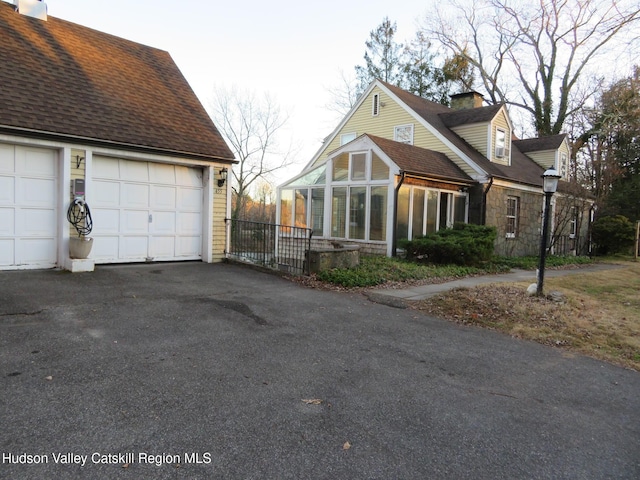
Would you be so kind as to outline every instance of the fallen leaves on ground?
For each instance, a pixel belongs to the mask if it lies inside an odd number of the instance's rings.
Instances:
[[[418,302],[412,302],[411,308],[435,316],[462,324],[479,326],[507,333],[511,336],[582,353],[604,360],[640,370],[640,360],[638,348],[633,339],[634,335],[622,332],[620,326],[624,319],[615,318],[596,301],[575,292],[563,292],[566,302],[560,303],[547,297],[527,296],[525,284],[495,284],[468,288],[458,288]]]

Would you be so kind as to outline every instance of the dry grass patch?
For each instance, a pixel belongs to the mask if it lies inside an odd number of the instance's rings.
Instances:
[[[627,263],[624,268],[596,273],[570,275],[545,281],[545,291],[558,290],[566,297],[565,303],[557,303],[547,298],[531,297],[526,294],[527,284],[498,284],[466,289],[458,289],[414,304],[413,308],[460,323],[477,325],[501,331],[516,337],[581,353],[640,371],[640,263]]]

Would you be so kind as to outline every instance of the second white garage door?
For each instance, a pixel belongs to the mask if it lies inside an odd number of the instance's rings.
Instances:
[[[93,160],[91,193],[87,197],[94,223],[93,234],[94,241],[91,257],[98,263],[187,260],[202,259],[203,195],[202,170],[198,168],[110,158],[95,156]]]

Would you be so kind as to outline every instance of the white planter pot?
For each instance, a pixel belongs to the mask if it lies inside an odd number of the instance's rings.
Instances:
[[[70,237],[69,248],[70,257],[74,259],[84,259],[88,258],[92,248],[93,239],[88,237]]]

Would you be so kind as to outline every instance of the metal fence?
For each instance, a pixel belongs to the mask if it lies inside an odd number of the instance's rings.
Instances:
[[[311,243],[312,229],[274,224],[230,219],[226,219],[227,225],[230,229],[230,237],[228,257],[239,261],[262,266],[294,274],[309,274],[308,253]]]

